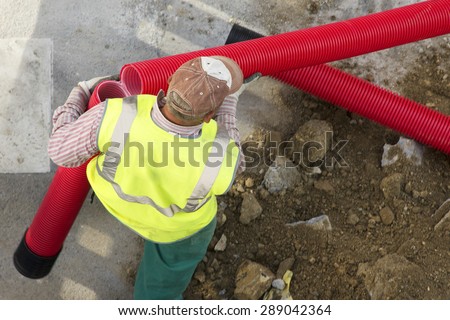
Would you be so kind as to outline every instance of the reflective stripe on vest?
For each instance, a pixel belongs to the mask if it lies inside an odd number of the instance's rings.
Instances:
[[[96,167],[97,173],[103,178],[110,183],[117,194],[123,200],[151,206],[165,216],[171,217],[176,213],[181,211],[186,212],[195,212],[211,199],[207,197],[218,175],[225,156],[217,157],[216,153],[211,149],[205,167],[184,208],[180,208],[177,204],[172,204],[165,208],[158,205],[150,198],[146,196],[137,196],[126,194],[115,180],[118,165],[117,160],[117,155],[122,156],[125,143],[120,143],[123,134],[129,132],[133,122],[137,115],[137,101],[136,96],[124,98],[123,100],[121,113],[112,134],[111,141],[113,147],[118,147],[114,157],[108,151],[106,152],[102,171],[97,160]],[[223,150],[227,150],[230,139],[225,128],[218,126],[216,136],[213,145],[213,149],[219,147]]]

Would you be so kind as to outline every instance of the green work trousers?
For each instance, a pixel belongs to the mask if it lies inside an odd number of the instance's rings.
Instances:
[[[216,224],[216,217],[207,226],[190,237],[173,243],[166,244],[156,243],[149,241],[145,241],[144,253],[137,273],[134,292],[134,299],[141,300],[175,300],[183,299],[182,295],[188,286],[194,272],[198,264],[204,257],[215,230]]]

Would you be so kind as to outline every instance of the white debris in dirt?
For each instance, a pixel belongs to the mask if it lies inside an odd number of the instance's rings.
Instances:
[[[309,227],[315,230],[330,231],[332,230],[332,226],[328,216],[326,215],[320,215],[322,216],[315,217],[306,221],[298,221],[293,223],[285,224],[289,227],[295,227],[300,225],[304,225]]]
[[[284,289],[286,285],[284,281],[282,280],[284,279],[274,279],[272,283],[272,287],[279,290],[283,290]]]
[[[214,249],[216,251],[221,251],[221,252],[225,251],[225,250],[227,246],[227,238],[225,234],[222,234],[221,238],[219,240],[215,246]]]
[[[216,215],[217,217],[217,228],[219,228],[223,226],[227,220],[227,215],[226,217],[225,210],[227,209],[228,205],[223,201],[220,201],[218,205],[218,210]]]
[[[306,167],[302,168],[304,173],[308,176],[311,177],[316,177],[321,175],[322,173],[322,169],[321,171],[320,167],[315,166],[313,167]]]
[[[385,144],[381,164],[382,168],[393,164],[403,157],[409,162],[417,166],[421,165],[423,160],[423,155],[424,149],[422,145],[413,140],[402,137],[401,136],[399,140],[396,145]]]

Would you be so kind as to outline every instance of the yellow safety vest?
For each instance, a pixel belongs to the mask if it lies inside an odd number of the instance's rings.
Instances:
[[[87,177],[96,195],[108,211],[120,221],[146,239],[161,243],[173,242],[190,236],[209,224],[215,216],[217,209],[216,195],[225,194],[233,182],[239,156],[239,150],[234,141],[230,139],[225,129],[218,126],[214,120],[203,124],[201,134],[195,138],[183,138],[164,131],[155,124],[151,117],[151,111],[157,97],[150,95],[139,95],[122,99],[108,99],[102,122],[99,127],[97,141],[100,154],[91,160],[87,167]]]

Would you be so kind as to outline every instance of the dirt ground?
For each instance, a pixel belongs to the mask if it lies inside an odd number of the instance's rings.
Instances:
[[[312,119],[321,119],[333,127],[333,141],[348,140],[341,153],[348,166],[320,167],[322,173],[313,176],[300,167],[301,184],[276,194],[266,192],[263,181],[268,165],[263,163],[239,175],[231,191],[225,196],[220,197],[226,222],[217,228],[215,236],[205,259],[200,265],[185,295],[185,299],[235,299],[236,273],[242,262],[248,260],[261,264],[276,273],[280,263],[289,258],[295,259],[291,268],[293,275],[290,290],[293,299],[450,299],[450,269],[449,232],[436,232],[435,226],[449,210],[435,212],[450,196],[450,156],[425,146],[422,165],[417,165],[403,158],[393,165],[381,167],[384,144],[395,144],[401,135],[366,119],[286,86],[274,92],[274,104],[295,110],[297,125],[282,133],[281,139],[288,142],[299,127]],[[394,90],[409,98],[449,115],[450,103],[448,70],[450,57],[450,46],[448,38],[440,38],[430,44],[422,45],[412,59],[404,50],[396,58],[412,60],[402,77],[386,77],[376,59],[343,61],[333,64],[346,71]],[[239,222],[242,199],[248,193],[254,194],[262,209],[262,214],[248,224]],[[332,225],[331,232],[302,227],[289,228],[286,224],[326,214]],[[265,144],[269,131],[259,127],[248,140],[257,141],[251,145],[270,163],[270,156]],[[398,177],[399,191],[385,194],[383,187],[387,177]],[[224,233],[228,239],[225,251],[214,251],[214,245]]]

